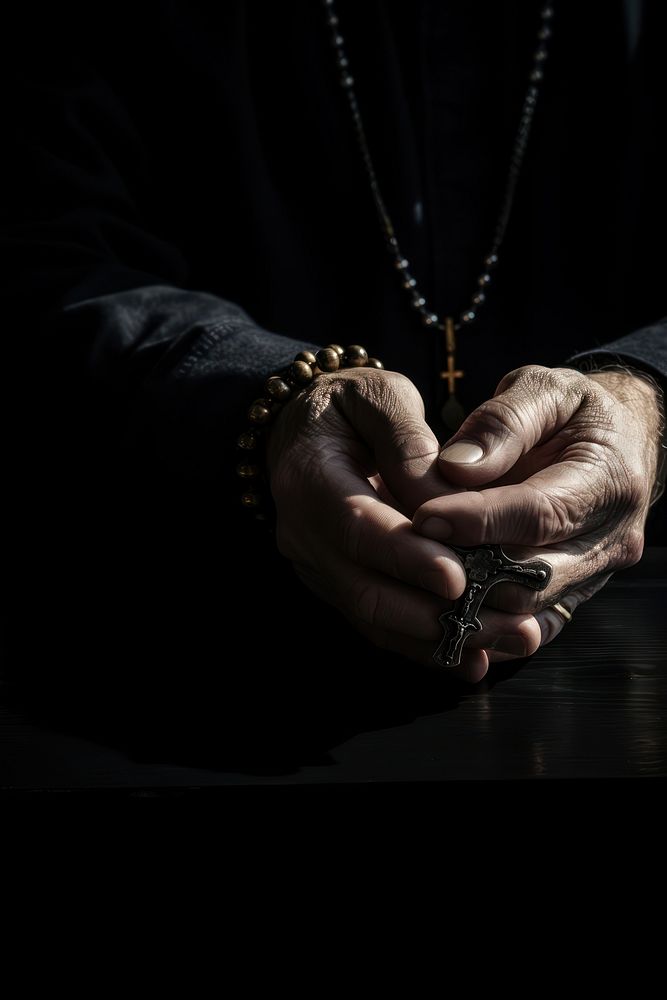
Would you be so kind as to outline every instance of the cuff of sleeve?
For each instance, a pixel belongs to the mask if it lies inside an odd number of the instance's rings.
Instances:
[[[632,367],[651,375],[663,390],[667,391],[667,316],[657,322],[618,339],[577,353],[569,357],[565,364],[583,371],[590,371],[611,364]]]

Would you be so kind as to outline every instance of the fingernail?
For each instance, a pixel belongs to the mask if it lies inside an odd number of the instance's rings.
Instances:
[[[481,459],[484,453],[482,448],[478,445],[470,441],[460,440],[446,448],[440,453],[440,459],[445,461],[466,464],[471,464]]]
[[[440,541],[444,541],[450,538],[453,530],[452,526],[449,522],[439,518],[429,517],[424,522],[419,529],[419,532],[427,537]]]
[[[523,639],[520,636],[512,635],[510,636],[501,636],[494,642],[492,648],[500,652],[519,657],[526,656],[526,647]]]

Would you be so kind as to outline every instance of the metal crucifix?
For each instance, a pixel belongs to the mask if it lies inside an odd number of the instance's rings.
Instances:
[[[433,657],[436,663],[444,668],[460,665],[463,646],[469,634],[482,629],[482,624],[477,615],[487,593],[496,584],[504,581],[518,583],[537,591],[543,590],[548,586],[552,573],[551,565],[542,560],[519,562],[510,560],[499,545],[486,545],[475,548],[449,546],[459,557],[463,563],[467,579],[466,589],[451,611],[445,612],[439,616],[439,621],[445,630],[445,635]]]

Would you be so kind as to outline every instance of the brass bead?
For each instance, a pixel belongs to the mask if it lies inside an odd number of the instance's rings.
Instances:
[[[264,390],[269,397],[274,401],[280,402],[288,400],[291,395],[291,388],[280,376],[271,376],[265,384]]]
[[[368,358],[366,365],[366,367],[378,369],[384,369],[383,363],[379,360],[375,358]]]
[[[368,359],[367,351],[361,345],[349,345],[345,351],[344,360],[347,366],[352,367],[360,367],[365,365]]]
[[[297,359],[292,365],[290,371],[291,376],[297,385],[304,386],[308,384],[313,379],[313,371],[310,363],[303,360]],[[315,363],[315,357],[313,354],[313,363]]]
[[[328,344],[327,348],[336,352],[341,360],[345,353],[344,349],[341,345],[335,344]]]
[[[260,473],[260,469],[258,465],[242,463],[237,466],[236,470],[238,476],[243,479],[249,479],[257,477]]]
[[[266,400],[256,400],[251,406],[248,412],[248,417],[251,423],[257,425],[264,425],[270,420],[271,413]]]
[[[316,363],[316,357],[314,353],[310,351],[304,351],[299,353],[298,353],[295,359],[295,363],[299,362],[303,362],[313,367]]]
[[[245,508],[258,508],[261,504],[261,498],[258,494],[251,492],[247,492],[241,495],[241,502]]]
[[[333,372],[337,371],[340,365],[340,357],[336,351],[332,348],[325,348],[317,352],[316,358],[318,368],[323,372]]]
[[[237,446],[245,450],[253,450],[257,448],[259,442],[257,434],[253,431],[249,430],[240,434],[237,440]]]

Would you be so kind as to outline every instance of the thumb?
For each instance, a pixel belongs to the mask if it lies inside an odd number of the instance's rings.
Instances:
[[[469,488],[492,482],[509,471],[522,456],[564,427],[581,404],[582,393],[574,390],[575,384],[581,385],[581,374],[568,369],[550,369],[540,366],[527,366],[509,373],[500,383],[493,398],[482,404],[470,414],[439,454],[440,472],[447,481]]]
[[[425,420],[423,400],[414,384],[402,374],[388,371],[369,372],[363,369],[367,377],[351,380],[346,387],[348,391],[341,397],[340,404],[346,417],[374,454],[378,472],[387,488],[401,509],[410,517],[427,500],[454,492],[443,480],[438,467],[439,442]]]

